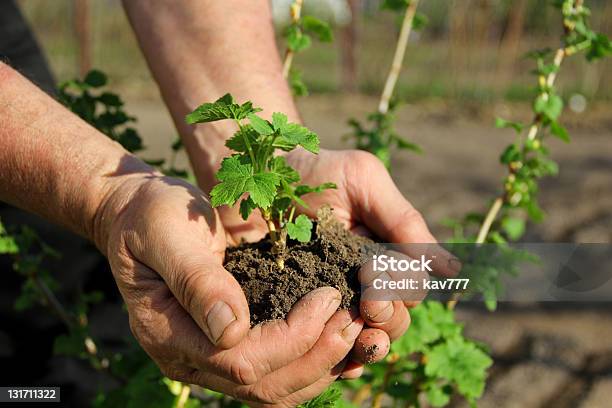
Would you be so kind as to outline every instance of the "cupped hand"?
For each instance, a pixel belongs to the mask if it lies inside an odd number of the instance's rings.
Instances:
[[[316,185],[326,182],[334,182],[338,188],[318,194],[309,194],[303,197],[310,207],[303,212],[314,217],[316,210],[327,203],[333,208],[335,217],[348,228],[357,233],[377,236],[386,242],[403,243],[436,244],[436,240],[428,229],[421,214],[407,201],[395,185],[384,165],[374,156],[366,152],[353,150],[339,151],[322,150],[317,156],[301,150],[292,152],[287,156],[288,162],[301,174],[303,184]],[[384,301],[365,300],[360,303],[361,314],[367,325],[356,341],[353,358],[357,363],[349,366],[342,377],[356,377],[362,372],[359,363],[379,361],[388,353],[390,342],[403,334],[409,326],[410,318],[407,308],[413,306],[419,302],[396,300]],[[266,230],[266,224],[253,214],[245,224],[234,209],[222,209],[220,213],[223,224],[234,242],[242,238],[249,240],[261,239]],[[451,255],[436,245],[428,245],[428,249],[436,251],[437,260],[434,264],[436,274],[444,276],[454,275],[457,271]]]
[[[127,306],[131,328],[137,340],[166,375],[175,380],[196,384],[230,395],[254,405],[294,406],[319,394],[342,373],[355,340],[362,330],[363,322],[359,315],[337,310],[340,303],[340,293],[332,288],[320,288],[308,294],[292,308],[286,319],[270,322],[250,328],[248,305],[239,284],[222,266],[227,240],[226,232],[216,212],[211,209],[207,197],[198,189],[184,182],[151,173],[126,179],[105,199],[96,218],[96,224],[101,232],[96,239],[98,246],[108,256],[115,279]]]

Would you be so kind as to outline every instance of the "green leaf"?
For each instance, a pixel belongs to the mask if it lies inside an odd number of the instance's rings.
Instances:
[[[440,302],[434,301],[428,301],[420,304],[411,310],[411,332],[404,335],[391,345],[391,350],[400,354],[405,355],[417,352],[424,352],[441,339],[446,338],[454,337],[460,334],[463,326],[455,321],[454,313],[450,310],[444,307]]]
[[[305,403],[298,406],[298,408],[333,408],[337,407],[337,403],[341,400],[342,396],[342,392],[339,385],[336,383],[328,387],[323,393],[309,401]]]
[[[510,121],[500,118],[496,118],[495,122],[495,126],[498,128],[513,128],[517,133],[521,133],[524,128],[524,124],[517,122]]]
[[[19,252],[19,248],[14,238],[6,233],[2,224],[0,222],[0,254],[16,254]]]
[[[245,139],[246,138],[251,146],[252,147],[257,143],[257,139],[259,135],[257,131],[250,125],[246,125],[241,127],[232,137],[225,142],[225,146],[237,152],[243,153],[248,151]]]
[[[505,233],[506,233],[510,240],[516,241],[524,234],[525,230],[525,220],[520,218],[513,218],[507,217],[502,220],[501,226]]]
[[[257,207],[251,198],[252,197],[250,197],[243,199],[240,203],[240,214],[242,217],[242,219],[246,221],[249,217],[253,211],[253,210],[257,208]]]
[[[563,109],[563,101],[561,97],[557,95],[553,94],[547,94],[547,96],[543,95],[539,95],[536,99],[534,104],[534,108],[535,112],[541,114],[545,116],[552,121],[556,121],[560,115]]]
[[[277,174],[271,173],[261,173],[253,174],[253,168],[251,164],[241,162],[241,155],[234,155],[222,161],[221,168],[217,173],[217,177],[221,182],[214,187],[211,192],[211,203],[213,207],[224,205],[233,206],[236,202],[243,194],[248,193],[255,205],[261,208],[268,208],[273,201],[276,195],[276,187],[280,182],[280,178]]]
[[[302,17],[301,22],[303,30],[317,37],[318,40],[322,42],[333,42],[333,34],[329,24],[315,17],[308,15]]]
[[[395,11],[401,11],[405,9],[410,3],[410,0],[383,0],[380,6],[380,8],[384,10],[385,9]]]
[[[422,29],[426,27],[429,22],[429,21],[428,17],[421,13],[416,13],[413,18],[412,24],[412,28],[416,31],[422,30]]]
[[[603,34],[598,33],[591,39],[591,43],[588,51],[586,55],[587,60],[591,61],[603,58],[612,55],[612,43],[608,37]]]
[[[249,115],[261,111],[261,109],[253,107],[252,102],[248,101],[240,105],[235,102],[231,94],[227,94],[212,103],[206,103],[198,107],[191,113],[186,116],[186,123],[191,124],[202,123],[228,119],[241,120],[247,117]]]
[[[288,121],[288,119],[286,115],[282,113],[276,112],[274,112],[272,116],[272,124],[275,131],[282,131],[283,128],[287,125]]]
[[[281,135],[275,140],[274,147],[289,151],[299,145],[308,151],[317,154],[319,151],[319,140],[318,136],[307,128],[298,124],[288,123],[280,131]]]
[[[552,121],[550,125],[550,129],[552,134],[561,140],[567,143],[571,142],[569,134],[565,127],[564,127],[556,121]]]
[[[405,150],[409,150],[419,154],[423,152],[422,148],[418,145],[414,143],[408,141],[400,136],[395,135],[394,134],[393,139],[396,143],[398,148]]]
[[[302,75],[301,71],[297,70],[298,69],[291,68],[289,75],[289,83],[291,87],[293,95],[298,97],[301,96],[308,96],[308,89],[306,85],[302,79]]]
[[[183,148],[183,143],[181,138],[179,137],[177,137],[174,141],[171,146],[171,148],[175,153]]]
[[[299,28],[291,25],[287,32],[286,37],[286,41],[288,49],[296,53],[305,50],[311,46],[311,40],[310,36],[302,32]]]
[[[90,86],[94,88],[98,88],[103,86],[107,84],[107,77],[103,72],[94,69],[89,72],[86,76],[84,80],[85,83]]]
[[[500,162],[503,164],[508,164],[521,158],[521,154],[519,149],[516,144],[512,144],[508,146],[507,146],[503,153],[501,154],[500,158]]]
[[[97,99],[105,105],[115,107],[120,107],[124,105],[123,101],[122,101],[118,95],[112,93],[106,92],[101,94]]]
[[[335,183],[328,182],[317,186],[313,187],[306,185],[301,185],[296,187],[294,194],[299,197],[306,194],[311,193],[319,193],[327,189],[336,189],[337,187]]]
[[[297,240],[304,243],[310,241],[311,237],[312,226],[313,226],[312,222],[306,215],[300,214],[295,220],[295,222],[287,223],[287,232],[290,238]]]
[[[449,403],[452,393],[452,389],[449,390],[450,387],[441,387],[437,385],[433,384],[427,389],[426,395],[427,399],[432,406],[437,407],[441,407],[445,406]]]
[[[259,134],[265,136],[270,135],[274,133],[274,129],[268,121],[254,114],[249,114],[248,119],[253,129]]]
[[[285,158],[281,156],[277,156],[271,160],[271,171],[279,175],[279,177],[283,180],[288,184],[296,183],[300,181],[300,176],[298,172],[290,166],[287,163]]]
[[[430,352],[426,353],[427,363],[425,369],[425,374],[430,377],[443,378],[456,383],[459,393],[469,399],[474,399],[480,397],[484,389],[487,368],[491,366],[492,362],[491,358],[473,343],[461,337],[455,337],[433,347]]]

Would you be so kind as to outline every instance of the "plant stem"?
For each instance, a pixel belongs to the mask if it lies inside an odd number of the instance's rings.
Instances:
[[[485,242],[491,227],[502,207],[507,201],[507,195],[497,197],[488,211],[478,233],[475,244],[479,245]],[[559,69],[564,60],[565,56],[569,54],[568,48],[565,44],[556,50],[553,61],[553,65],[557,68],[550,73],[545,77],[541,77],[540,81],[544,83],[548,89],[553,87],[557,78]],[[537,138],[542,125],[543,118],[540,114],[536,114],[533,119],[529,127],[527,134],[527,140],[534,140]],[[454,309],[460,297],[460,293],[454,292],[447,304],[447,308]],[[568,26],[564,21],[564,27],[566,35],[568,35],[575,30],[575,26]],[[575,9],[582,6],[584,0],[577,0],[574,4]],[[514,173],[514,169],[510,169],[510,173]],[[548,90],[547,92],[543,95],[548,96]]]
[[[190,395],[191,389],[189,385],[187,384],[182,384],[181,392],[180,393],[176,405],[177,408],[184,408],[185,405]]]
[[[370,384],[365,384],[360,388],[359,388],[355,395],[352,399],[351,401],[353,405],[357,406],[361,406],[362,404],[371,394],[372,385]]]
[[[395,86],[401,70],[408,41],[412,28],[412,23],[415,15],[419,0],[411,0],[409,5],[407,7],[403,20],[393,59],[393,61],[388,75],[385,84],[380,100],[378,109],[379,113],[383,114],[387,113],[389,107],[389,103],[393,93]]]
[[[298,24],[300,19],[301,11],[303,4],[303,0],[296,0],[291,4],[290,11],[291,19],[293,24]],[[291,49],[287,48],[283,65],[283,76],[286,80],[288,77],[291,67],[295,53]]]

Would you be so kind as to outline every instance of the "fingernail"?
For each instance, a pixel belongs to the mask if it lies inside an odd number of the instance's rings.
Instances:
[[[232,322],[236,320],[236,317],[229,305],[222,301],[219,301],[213,305],[207,316],[207,325],[210,333],[211,341],[216,344],[223,334],[225,330]]]
[[[364,320],[358,316],[353,320],[342,330],[341,334],[343,338],[353,340],[358,336],[362,329],[364,324]]]
[[[461,271],[462,267],[462,263],[456,258],[450,258],[448,262],[449,268],[456,274],[457,274]]]
[[[340,305],[341,301],[341,296],[340,292],[336,289],[329,287],[323,287],[316,290],[322,292],[325,297],[327,301],[326,307],[327,311],[334,312],[337,310]]]
[[[381,308],[379,312],[375,314],[370,314],[366,309],[366,318],[370,321],[376,323],[383,323],[389,321],[392,317],[394,312],[394,308],[392,302],[386,301],[384,302],[380,302],[376,309]]]

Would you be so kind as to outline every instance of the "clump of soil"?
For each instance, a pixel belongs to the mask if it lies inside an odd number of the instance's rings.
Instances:
[[[288,239],[284,270],[280,270],[271,251],[271,243],[268,236],[256,243],[245,243],[227,250],[225,267],[238,281],[244,290],[250,307],[251,321],[253,325],[269,320],[284,319],[294,303],[307,293],[317,288],[325,286],[335,287],[342,295],[341,308],[348,309],[359,302],[360,286],[358,280],[358,272],[368,248],[375,244],[370,239],[356,235],[346,229],[334,219],[330,208],[318,212],[318,218],[313,229],[313,236],[309,242],[303,243]]]

